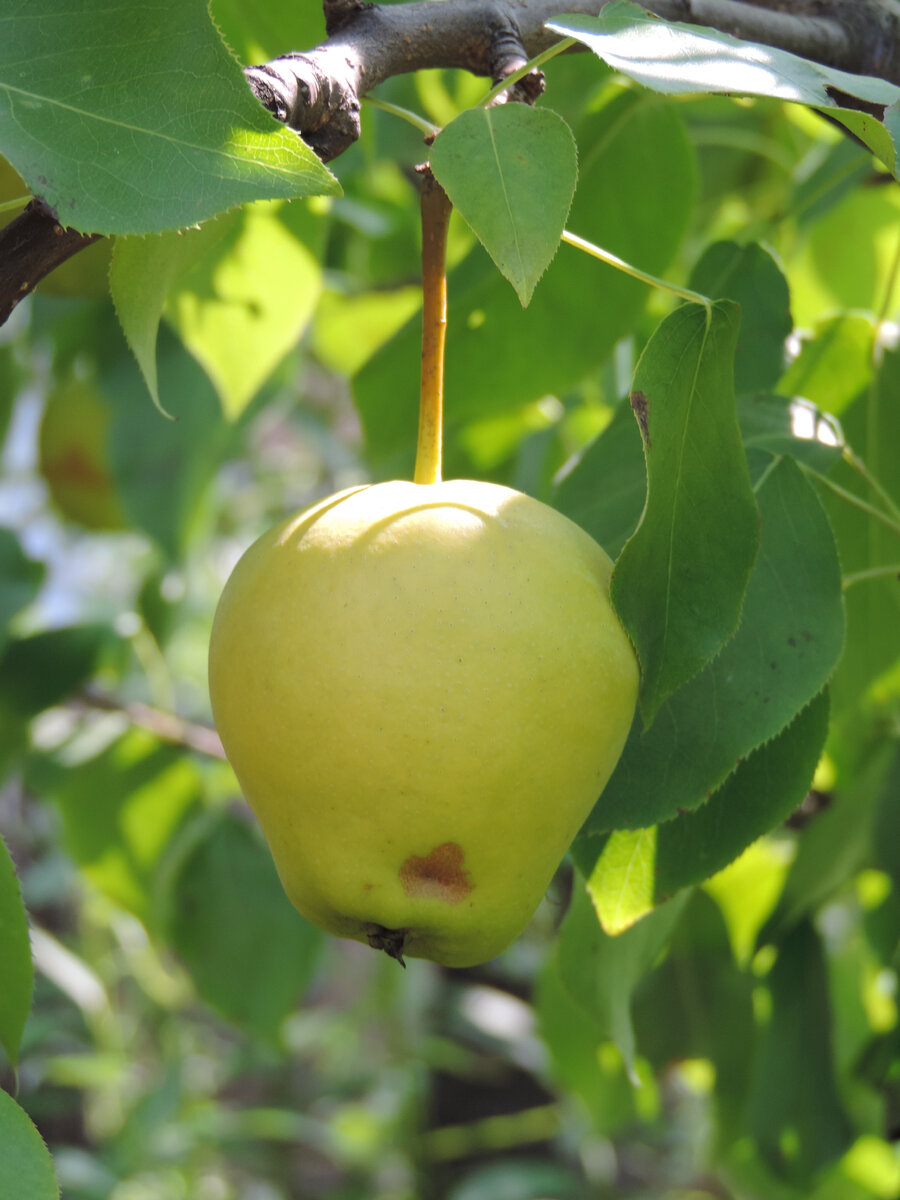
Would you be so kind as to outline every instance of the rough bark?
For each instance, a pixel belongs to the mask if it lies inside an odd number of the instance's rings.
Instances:
[[[307,140],[325,162],[339,155],[359,136],[359,98],[393,75],[434,67],[462,68],[497,81],[559,39],[544,28],[545,22],[561,11],[595,15],[611,0],[424,0],[396,5],[363,4],[355,0],[326,0],[327,40],[306,52],[296,52],[246,70],[248,81],[263,104]],[[645,7],[664,18],[709,26],[747,39],[783,48],[827,65],[900,83],[900,4],[895,0],[647,0]]]
[[[29,293],[51,272],[78,252],[97,240],[100,235],[86,235],[62,226],[40,200],[34,198],[21,214],[0,230],[0,326],[6,321],[18,303]]]

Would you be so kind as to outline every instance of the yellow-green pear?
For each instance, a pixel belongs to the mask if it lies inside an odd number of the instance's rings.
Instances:
[[[637,660],[608,600],[611,560],[584,531],[553,509],[505,486],[458,480],[432,484],[392,482],[340,492],[264,534],[242,557],[225,588],[214,621],[210,651],[210,689],[215,720],[229,760],[264,830],[287,894],[302,914],[326,930],[388,951],[464,968],[498,955],[522,931],[619,758],[633,718],[638,686]]]
[[[127,528],[128,522],[119,501],[113,476],[108,441],[113,416],[109,403],[88,381],[71,379],[57,386],[48,396],[39,431],[39,469],[47,484],[52,500],[63,515],[89,529],[100,531],[113,531]]]

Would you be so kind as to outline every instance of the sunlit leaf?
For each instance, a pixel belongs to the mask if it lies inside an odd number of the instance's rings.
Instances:
[[[339,192],[337,182],[300,138],[276,122],[251,94],[239,66],[220,39],[203,0],[156,0],[151,4],[100,4],[96,0],[74,7],[59,0],[10,0],[4,13],[4,35],[0,43],[0,148],[32,190],[56,210],[62,223],[85,232],[137,234],[184,227],[251,200]]]
[[[654,907],[657,846],[657,826],[648,829],[616,831],[609,837],[589,877],[588,890],[603,931],[612,936],[622,933]]]
[[[756,44],[710,28],[660,20],[630,0],[618,0],[604,6],[600,16],[565,15],[546,24],[559,35],[575,37],[616,70],[657,91],[668,93],[719,93],[780,98],[843,113],[839,103],[844,96],[888,107],[900,102],[900,89],[883,79],[844,72],[772,46]],[[875,133],[869,143],[874,153],[885,152],[891,168],[896,151],[896,117]],[[868,140],[869,127],[851,119],[849,126],[862,140]],[[893,156],[884,145],[885,131],[894,147]]]

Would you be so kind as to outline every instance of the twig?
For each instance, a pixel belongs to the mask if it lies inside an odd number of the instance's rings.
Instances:
[[[68,259],[98,239],[99,235],[86,235],[61,225],[54,215],[37,199],[32,199],[21,214],[0,230],[0,325],[6,321],[17,304],[39,284],[43,278]]]
[[[126,701],[107,696],[92,690],[83,690],[72,700],[72,706],[122,714],[134,725],[154,734],[161,740],[183,746],[206,756],[224,760],[226,756],[218,735],[211,727],[188,721],[176,715],[159,710],[138,701]]]

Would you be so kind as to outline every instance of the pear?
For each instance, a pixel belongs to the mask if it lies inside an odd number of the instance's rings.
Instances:
[[[71,379],[58,386],[48,396],[39,431],[39,469],[47,484],[52,500],[63,515],[89,529],[99,531],[115,531],[127,528],[128,522],[117,496],[108,442],[112,417],[109,402],[87,381]]]
[[[490,483],[455,480],[428,484],[397,481],[344,491],[291,518],[258,538],[236,566],[218,605],[210,643],[210,689],[215,721],[229,760],[264,830],[286,893],[303,916],[335,935],[453,967],[473,966],[497,955],[522,932],[619,758],[634,715],[639,675],[634,653],[609,603],[610,559],[589,535],[556,510],[516,491]]]

